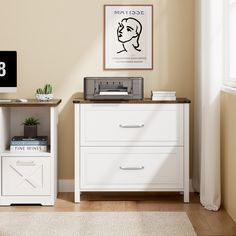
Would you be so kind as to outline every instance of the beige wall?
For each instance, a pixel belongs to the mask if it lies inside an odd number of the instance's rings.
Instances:
[[[234,220],[236,222],[236,175],[236,131],[236,96],[225,93],[221,93],[221,145],[222,179],[222,201],[225,208]]]
[[[54,86],[55,97],[62,98],[63,102],[60,106],[59,127],[59,179],[69,179],[73,178],[74,167],[73,154],[74,147],[73,142],[74,127],[72,98],[83,89],[83,77],[88,76],[143,76],[145,80],[145,95],[149,98],[151,90],[157,89],[176,90],[179,97],[187,97],[193,100],[194,54],[194,0],[131,0],[127,1],[121,0],[85,0],[43,0],[39,1],[33,0],[0,0],[0,50],[18,50],[18,90],[16,94],[6,95],[10,97],[17,97],[30,98],[34,96],[36,88],[41,87],[46,83],[50,83]],[[154,69],[150,71],[103,71],[102,59],[103,55],[103,4],[154,4]],[[192,143],[193,112],[193,103],[191,109],[191,131],[190,135]]]

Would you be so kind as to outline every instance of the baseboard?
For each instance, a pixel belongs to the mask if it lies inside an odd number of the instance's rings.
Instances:
[[[193,188],[192,181],[192,179],[190,179],[189,182],[189,191],[191,192],[195,192]]]
[[[59,192],[74,192],[74,180],[72,179],[60,179],[59,182]],[[189,182],[189,190],[190,192],[194,192],[194,190],[192,184],[192,179],[190,179]]]
[[[72,179],[60,179],[59,182],[59,192],[74,192],[74,180]]]

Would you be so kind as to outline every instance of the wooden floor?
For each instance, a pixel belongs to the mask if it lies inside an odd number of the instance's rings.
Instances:
[[[60,193],[54,207],[44,207],[37,205],[21,205],[6,207],[0,207],[0,212],[13,212],[17,211],[40,212],[59,212],[82,211],[182,211],[186,212],[194,228],[198,235],[207,236],[213,235],[224,236],[236,236],[236,225],[223,208],[217,212],[212,212],[204,209],[199,202],[199,196],[196,194],[192,194],[190,204],[184,204],[182,200],[183,196],[175,193],[101,193],[83,193],[81,197],[82,199],[81,204],[75,204],[73,193]]]

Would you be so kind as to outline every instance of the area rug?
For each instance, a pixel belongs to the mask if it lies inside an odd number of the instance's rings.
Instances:
[[[24,212],[26,213],[18,212],[11,212],[7,213],[0,213],[0,235],[3,236],[50,236],[98,236],[186,236],[197,236],[185,212],[181,212],[71,212],[63,213],[57,212],[53,213],[45,212]]]

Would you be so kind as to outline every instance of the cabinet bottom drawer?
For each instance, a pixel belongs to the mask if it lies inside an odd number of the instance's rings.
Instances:
[[[10,157],[2,157],[2,196],[24,196],[45,195],[50,195],[50,163],[51,157]]]
[[[80,184],[81,190],[115,189],[119,190],[133,189],[138,190],[179,189],[183,188],[183,147],[121,147],[117,148],[107,147],[81,147],[81,161],[80,166],[81,173]]]

